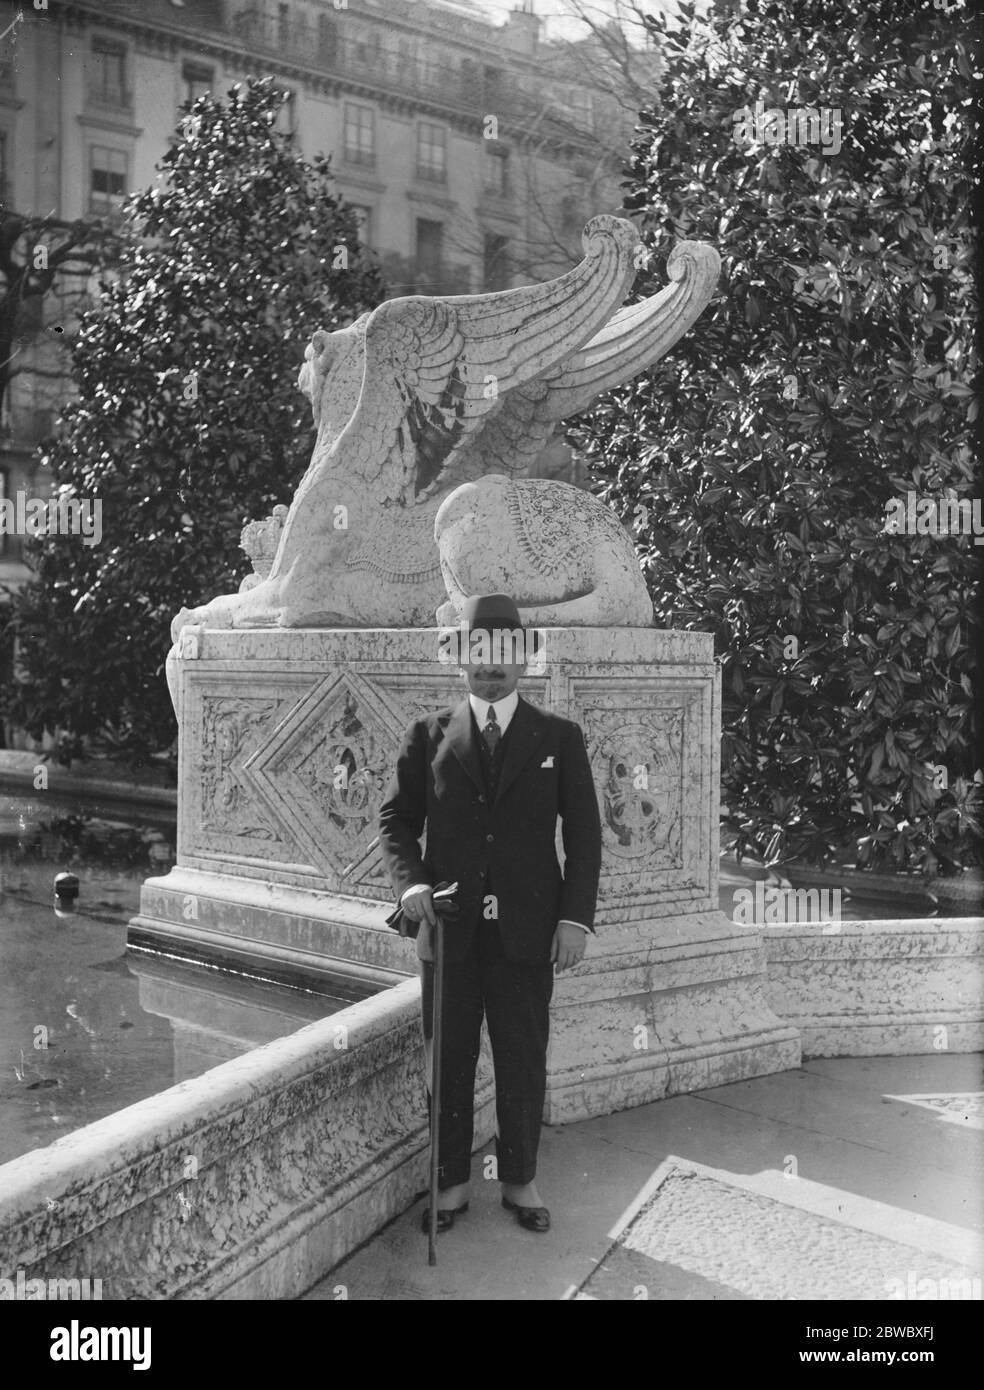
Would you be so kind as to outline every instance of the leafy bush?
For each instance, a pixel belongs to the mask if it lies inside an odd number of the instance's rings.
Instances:
[[[284,97],[266,80],[233,87],[228,102],[199,97],[162,164],[163,180],[130,201],[124,218],[122,260],[114,283],[104,283],[101,302],[84,316],[72,352],[72,374],[79,398],[64,409],[59,439],[43,453],[59,494],[101,502],[103,540],[87,547],[77,535],[40,537],[25,547],[35,575],[0,618],[17,635],[20,676],[2,696],[3,714],[34,737],[60,730],[58,754],[66,762],[97,744],[137,766],[174,747],[176,727],[164,676],[170,621],[179,608],[237,588],[250,563],[238,548],[242,525],[290,499],[309,462],[313,439],[310,406],[295,384],[309,335],[317,328],[335,329],[382,299],[382,282],[358,243],[356,213],[334,194],[327,160],[306,163],[274,124]]]
[[[626,207],[638,216],[657,268],[680,237],[710,241],[723,255],[721,291],[692,331],[651,373],[601,400],[568,435],[587,456],[596,488],[634,527],[660,626],[714,631],[723,673],[723,787],[736,849],[774,863],[793,858],[945,872],[981,859],[980,786],[973,783],[979,729],[973,705],[979,568],[972,538],[886,532],[886,504],[900,496],[969,498],[972,491],[970,357],[974,306],[969,248],[971,63],[964,13],[901,0],[784,5],[749,2],[737,13],[710,12],[705,23],[681,4],[681,27],[649,20],[667,64],[660,104],[643,113],[630,167]],[[841,146],[795,145],[736,141],[736,120],[761,97],[765,110],[807,107],[841,113]],[[637,287],[650,294],[665,280],[648,270]]]

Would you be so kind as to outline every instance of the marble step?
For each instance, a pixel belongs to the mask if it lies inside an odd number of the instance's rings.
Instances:
[[[689,1162],[672,1155],[663,1162],[611,1232],[613,1245],[584,1282],[567,1290],[568,1299],[908,1300],[982,1299],[984,1240],[982,1234],[773,1169],[748,1176]]]

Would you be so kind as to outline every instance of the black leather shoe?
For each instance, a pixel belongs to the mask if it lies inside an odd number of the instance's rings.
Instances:
[[[444,1210],[438,1209],[436,1228],[438,1234],[448,1231],[453,1227],[456,1216],[467,1211],[470,1203],[466,1201],[457,1208]],[[421,1226],[423,1233],[429,1234],[429,1224],[430,1210],[428,1206],[423,1212]]]
[[[545,1207],[533,1207],[519,1206],[503,1195],[502,1200],[502,1206],[507,1210],[515,1212],[518,1222],[524,1229],[540,1233],[550,1230],[550,1211]]]

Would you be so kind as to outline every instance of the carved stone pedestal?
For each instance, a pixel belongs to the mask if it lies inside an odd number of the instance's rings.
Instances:
[[[177,866],[165,877],[147,880],[129,936],[131,944],[307,987],[343,982],[385,986],[417,971],[414,950],[381,924],[392,899],[373,841],[378,809],[404,729],[414,717],[463,698],[465,689],[454,668],[439,663],[438,630],[221,630],[186,628],[168,673],[180,720],[180,793]],[[583,964],[556,979],[545,1121],[559,1123],[625,1108],[667,1095],[798,1066],[799,1032],[781,1022],[765,1002],[762,940],[755,930],[737,927],[717,911],[719,682],[709,635],[641,629],[547,628],[544,671],[521,682],[524,698],[575,719],[584,729],[602,814],[604,854],[597,932]]]

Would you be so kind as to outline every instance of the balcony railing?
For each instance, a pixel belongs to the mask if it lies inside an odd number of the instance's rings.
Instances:
[[[89,87],[86,94],[87,104],[90,108],[97,108],[101,110],[133,112],[133,93],[131,89],[109,92],[93,87]]]
[[[347,164],[373,169],[376,164],[376,157],[374,149],[364,149],[343,145],[343,158]]]
[[[465,60],[452,65],[434,60],[420,62],[400,52],[381,34],[361,41],[336,29],[320,30],[315,26],[293,20],[285,22],[247,8],[229,16],[227,28],[250,48],[289,57],[326,72],[399,94],[434,100],[441,105],[457,105],[474,113],[501,112],[508,103],[512,109],[522,98],[522,92],[500,69],[485,74],[479,64]]]

